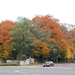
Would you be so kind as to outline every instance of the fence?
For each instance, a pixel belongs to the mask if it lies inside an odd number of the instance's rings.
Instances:
[[[9,64],[20,64],[21,66],[25,64],[27,65],[32,64],[34,63],[34,59],[32,58],[28,58],[30,59],[26,59],[24,63],[24,60],[6,60],[6,63]]]

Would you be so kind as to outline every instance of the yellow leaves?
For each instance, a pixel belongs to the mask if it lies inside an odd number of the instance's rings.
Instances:
[[[47,58],[49,56],[50,52],[50,51],[46,44],[44,42],[40,45],[42,45],[42,54],[44,58]]]
[[[66,48],[67,52],[67,56],[66,56],[68,59],[73,58],[73,52],[74,54],[73,49],[73,47],[68,44]]]
[[[49,56],[50,52],[50,51],[45,43],[42,43],[43,46],[42,51],[43,57],[47,58]]]
[[[46,58],[49,56],[50,52],[50,51],[45,43],[40,41],[41,40],[37,40],[36,39],[35,44],[36,42],[35,47],[40,48],[41,48],[41,51],[37,50],[33,52],[36,54],[34,55],[39,56],[41,53],[43,57]]]
[[[33,41],[35,42],[35,47],[41,47],[41,41],[37,39],[38,40]]]
[[[71,53],[70,49],[67,50],[67,54],[66,58],[70,59],[71,57]]]
[[[7,45],[8,44],[3,44],[4,52],[4,57],[7,58],[9,57],[10,50],[9,49]]]

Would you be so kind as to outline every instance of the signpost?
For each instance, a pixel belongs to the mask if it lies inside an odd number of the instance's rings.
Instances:
[[[24,53],[23,58],[24,62],[24,66],[25,68],[25,63],[26,57]]]

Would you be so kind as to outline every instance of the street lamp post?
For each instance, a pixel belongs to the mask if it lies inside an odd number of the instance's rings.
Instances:
[[[17,49],[14,49],[14,55],[13,53],[14,57],[14,61],[15,59],[15,50]]]

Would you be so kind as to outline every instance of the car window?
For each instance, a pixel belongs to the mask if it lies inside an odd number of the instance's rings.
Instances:
[[[52,61],[48,61],[50,62],[46,62],[46,64],[53,63]]]

